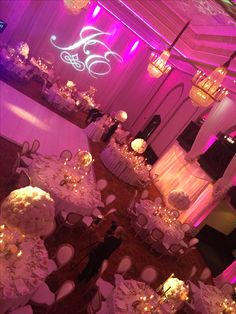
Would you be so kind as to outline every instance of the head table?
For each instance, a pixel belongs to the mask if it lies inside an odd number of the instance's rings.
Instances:
[[[151,167],[150,165],[146,165],[145,160],[143,156],[136,156],[133,152],[129,151],[127,145],[123,145],[121,146],[116,143],[114,139],[112,139],[109,144],[101,153],[100,157],[104,165],[108,169],[121,180],[134,186],[139,186],[150,181],[150,173]]]
[[[69,161],[65,166],[62,161],[53,156],[36,156],[33,160],[29,168],[29,172],[32,186],[36,186],[50,193],[50,194],[55,201],[56,207],[56,214],[63,210],[65,212],[74,212],[86,216],[90,216],[96,207],[103,207],[104,205],[101,200],[101,193],[96,188],[95,182],[91,173],[85,176],[78,185],[76,189],[74,189],[66,184],[62,185],[61,184],[64,179],[64,175],[67,170],[76,176],[79,174],[70,166]]]
[[[153,201],[149,200],[141,200],[140,203],[136,203],[135,206],[137,214],[142,214],[146,217],[148,222],[146,228],[150,231],[156,228],[163,232],[164,237],[162,243],[167,250],[172,244],[179,244],[184,238],[185,234],[181,228],[181,223],[174,218],[175,217],[170,217],[168,213],[162,208],[158,209],[159,207]]]
[[[1,254],[0,259],[0,314],[4,314],[8,311],[24,305],[28,302],[32,295],[47,277],[48,273],[48,255],[42,240],[39,238],[25,238],[24,241],[19,244],[19,248],[22,253],[19,257],[15,254],[7,254],[5,255]]]

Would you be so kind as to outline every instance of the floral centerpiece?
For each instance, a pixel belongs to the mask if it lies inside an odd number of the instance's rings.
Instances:
[[[24,59],[28,59],[29,51],[30,49],[27,43],[21,41],[21,42],[18,43],[17,48],[17,52],[24,57],[26,58]]]
[[[189,208],[190,204],[190,200],[188,194],[181,190],[172,190],[168,196],[168,202],[170,206],[172,206],[178,210],[186,210]]]
[[[49,194],[37,187],[28,186],[23,188],[12,191],[4,200],[1,206],[1,218],[3,222],[10,228],[15,228],[21,231],[23,234],[31,236],[41,236],[47,234],[50,229],[51,229],[54,222],[55,210],[54,201]]]
[[[20,243],[22,242],[25,237],[24,235],[15,230],[11,230],[9,229],[4,225],[0,225],[0,256],[11,255],[21,256],[22,254],[22,252],[19,247]]]
[[[163,287],[163,292],[166,299],[172,302],[177,302],[175,303],[182,302],[188,300],[189,287],[185,283],[184,281],[178,279],[171,276],[164,282]]]

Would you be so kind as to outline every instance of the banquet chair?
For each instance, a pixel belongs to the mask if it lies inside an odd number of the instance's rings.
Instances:
[[[40,144],[39,140],[35,139],[33,142],[31,147],[27,154],[28,157],[32,158],[32,154],[37,154],[37,152],[40,146]]]
[[[120,262],[117,268],[116,273],[117,274],[122,274],[124,276],[125,273],[130,270],[130,269],[132,265],[132,261],[130,257],[128,256],[124,256]]]
[[[143,240],[147,237],[149,233],[147,229],[145,229],[145,226],[147,226],[148,221],[145,215],[139,213],[135,221],[134,222],[134,229],[136,233],[135,232],[135,237],[138,236],[140,236],[142,239]]]
[[[199,278],[200,281],[204,282],[208,280],[211,276],[211,270],[207,267],[205,267],[202,272]]]
[[[232,285],[229,283],[227,282],[223,284],[220,288],[220,289],[223,293],[225,296],[232,295],[234,290]]]
[[[72,155],[71,151],[66,149],[67,150],[63,150],[60,154],[60,157],[59,157],[63,162],[68,161],[72,159]]]
[[[75,284],[74,281],[70,280],[68,280],[64,282],[56,292],[55,295],[55,302],[53,303],[57,302],[73,292],[75,288]]]
[[[61,268],[71,261],[73,259],[75,251],[73,246],[71,244],[65,243],[59,246],[56,253],[56,263],[58,266],[58,268]]]
[[[17,172],[17,170],[20,166],[21,161],[21,157],[19,152],[17,152],[17,156],[15,161],[12,167],[12,176],[15,176]]]
[[[26,305],[26,306],[21,307],[7,313],[10,314],[33,314],[33,311],[31,306],[30,305]]]
[[[162,241],[164,237],[164,233],[160,230],[158,228],[154,228],[154,230],[153,228],[147,237],[146,236],[145,242],[149,243],[151,245],[151,249],[154,250],[154,251],[162,246]]]
[[[104,179],[99,179],[96,184],[97,188],[97,190],[101,191],[105,189],[107,187],[108,183],[108,181]]]
[[[116,212],[118,210],[116,208],[112,208],[103,216],[106,217],[111,214]]]
[[[171,244],[169,248],[164,250],[162,254],[158,257],[160,259],[161,258],[165,255],[169,255],[174,257],[178,259],[178,257],[183,254],[184,254],[184,250],[182,245],[180,244]]]
[[[22,145],[22,150],[21,148],[20,156],[24,156],[27,155],[30,149],[29,146],[29,142],[28,141],[24,141]]]
[[[135,208],[136,199],[138,194],[138,190],[136,189],[133,197],[132,198],[130,203],[127,209],[127,215],[125,216],[129,217],[129,216],[133,210],[134,211],[135,211],[134,207]]]
[[[99,288],[97,291],[90,302],[89,303],[87,307],[87,313],[90,314],[94,314],[98,312],[101,308],[101,294]]]
[[[160,206],[162,201],[163,200],[159,197],[156,197],[154,200],[155,205]]]
[[[56,234],[57,233],[61,230],[62,227],[67,227],[71,229],[72,230],[82,226],[82,222],[83,216],[77,213],[71,212],[67,213],[63,211],[60,211],[56,218],[57,220],[58,226],[56,230]]]
[[[191,226],[189,224],[185,223],[184,223],[182,224],[181,225],[181,230],[185,233],[189,233],[191,230]]]
[[[197,249],[195,245],[199,243],[199,239],[195,238],[192,238],[187,244],[183,241],[180,242],[181,245],[182,243],[182,251],[181,249],[178,259],[177,257],[177,261],[184,256],[185,256],[191,252],[193,250]]]
[[[197,272],[197,268],[196,265],[193,265],[192,270],[191,268],[191,272],[187,280],[189,280],[195,276]]]
[[[157,272],[155,268],[152,266],[146,266],[143,270],[140,276],[141,280],[147,283],[147,284],[151,284],[152,283],[156,280],[157,276]]]
[[[22,188],[30,185],[30,178],[27,173],[23,170],[21,170],[19,176],[17,180],[17,185],[16,183],[17,188]]]
[[[171,216],[176,219],[180,216],[180,214],[178,210],[172,210],[171,212]]]
[[[116,198],[117,197],[113,194],[111,194],[107,196],[105,202],[106,205],[108,205],[112,203]]]
[[[96,285],[99,289],[101,294],[104,299],[107,299],[110,294],[111,296],[112,291],[114,290],[114,286],[109,282],[104,280],[100,277],[99,277],[96,282]]]
[[[146,199],[149,195],[149,194],[148,190],[144,189],[142,193],[140,198],[142,199]]]

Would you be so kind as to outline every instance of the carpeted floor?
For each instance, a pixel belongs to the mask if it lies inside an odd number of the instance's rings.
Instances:
[[[75,249],[75,256],[72,262],[49,276],[47,282],[52,291],[56,291],[64,281],[70,279],[74,280],[85,264],[86,258],[80,263],[79,262],[86,256],[89,251],[88,245],[92,242],[98,241],[98,237],[102,237],[113,219],[124,227],[128,237],[127,241],[123,242],[121,247],[113,254],[109,260],[109,265],[103,276],[104,279],[114,283],[114,274],[119,263],[123,256],[127,255],[131,257],[132,261],[132,269],[127,273],[127,277],[138,279],[143,268],[147,265],[153,265],[156,269],[158,273],[158,277],[152,287],[157,287],[173,272],[178,278],[186,280],[190,273],[193,265],[197,265],[198,271],[193,281],[197,279],[205,264],[199,252],[195,250],[177,262],[173,257],[167,256],[160,258],[158,254],[152,253],[147,245],[142,243],[142,239],[135,238],[134,233],[126,216],[126,209],[134,193],[134,188],[122,182],[110,173],[103,165],[100,160],[99,155],[104,145],[95,143],[90,143],[91,151],[95,160],[94,168],[96,179],[104,178],[108,181],[108,185],[103,192],[103,200],[110,194],[115,194],[116,198],[114,202],[105,208],[103,215],[111,208],[115,207],[117,211],[109,216],[107,219],[98,226],[96,232],[87,230],[83,232],[79,229],[73,231],[63,227],[60,231],[55,233],[46,240],[46,244],[50,257],[53,257],[59,245],[63,243],[71,243]],[[34,313],[66,314],[82,313],[86,313],[87,304],[95,290],[94,285],[90,284],[78,286],[73,293],[54,305],[48,309],[46,307],[33,305]],[[0,200],[4,198],[10,191],[14,189],[14,184],[11,178],[11,170],[19,147],[3,138],[0,138],[0,169],[1,173],[0,182]],[[29,82],[23,87],[20,82],[14,82],[14,80],[7,78],[5,81],[46,106],[49,106],[43,102],[40,95],[40,85],[33,81]],[[84,115],[74,113],[70,116],[64,117],[81,127],[85,127],[84,119]],[[149,198],[153,199],[160,194],[154,186],[149,188]],[[72,270],[71,265],[76,265]]]

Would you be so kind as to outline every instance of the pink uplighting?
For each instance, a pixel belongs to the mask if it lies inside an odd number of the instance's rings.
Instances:
[[[102,8],[98,5],[97,5],[94,10],[92,16],[93,18],[97,16],[99,13],[101,9]]]
[[[129,54],[130,52],[130,54],[136,50],[140,42],[139,40],[136,40],[132,47],[131,48]]]
[[[168,42],[168,41],[163,35],[156,31],[156,29],[154,29],[152,25],[151,25],[144,19],[128,6],[127,4],[120,0],[120,4],[121,3],[130,11],[138,18],[147,26],[155,33],[159,36],[161,36],[161,39],[162,37],[167,44]],[[173,48],[180,53],[180,54],[186,58],[186,56],[181,52],[183,51],[181,51],[175,47]]]
[[[213,144],[217,139],[217,137],[215,136],[211,136],[207,143],[205,148],[204,151],[207,151]]]

